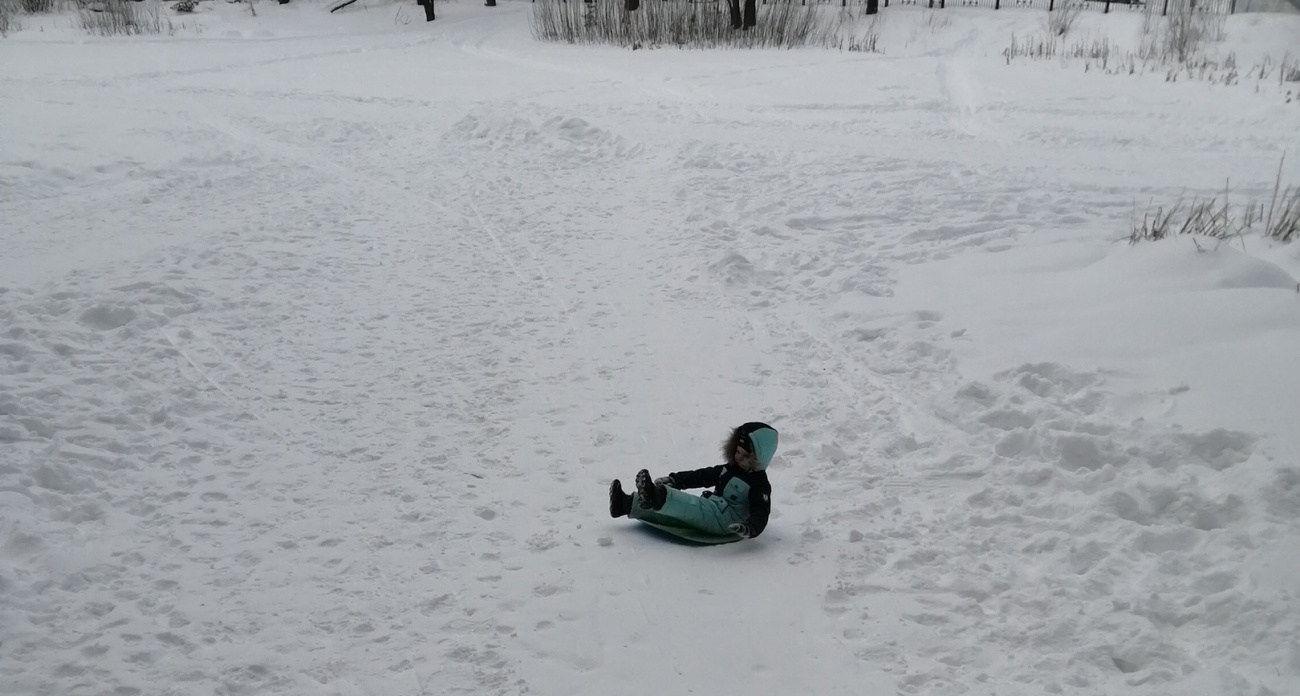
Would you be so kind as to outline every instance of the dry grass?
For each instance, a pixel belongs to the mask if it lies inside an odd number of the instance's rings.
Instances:
[[[1169,17],[1162,17],[1159,12],[1160,3],[1148,4],[1144,10],[1142,33],[1137,51],[1123,49],[1106,39],[1068,42],[1060,35],[1051,31],[1028,37],[1012,36],[1010,45],[1001,52],[1008,65],[1016,59],[1066,59],[1083,61],[1085,71],[1100,70],[1108,74],[1161,74],[1167,82],[1192,80],[1233,86],[1249,79],[1259,86],[1272,79],[1284,92],[1294,83],[1300,82],[1300,60],[1288,53],[1280,62],[1268,57],[1248,68],[1239,66],[1235,54],[1211,54],[1207,49],[1209,44],[1223,39],[1225,14],[1191,9],[1189,0],[1171,0]]]
[[[1215,8],[1206,6],[1205,0],[1200,0],[1199,6],[1195,0],[1170,0],[1168,16],[1161,16],[1163,5],[1159,8],[1154,4],[1148,3],[1144,8],[1140,54],[1145,59],[1169,63],[1185,64],[1193,61],[1202,55],[1206,44],[1223,40],[1225,31],[1225,16]]]
[[[160,3],[156,0],[147,0],[143,2],[134,2],[130,0],[100,0],[82,5],[78,11],[82,27],[90,34],[102,36],[160,34],[173,34],[175,29],[170,20],[163,14]]]
[[[0,37],[6,37],[10,31],[14,31],[20,28],[15,4],[7,0],[0,0]]]
[[[635,49],[668,46],[699,48],[789,48],[819,46],[856,51],[875,51],[879,36],[879,14],[862,23],[854,11],[784,2],[758,6],[757,25],[747,29],[734,29],[726,1],[645,0],[636,11],[627,11],[625,3],[616,1],[588,2],[557,0],[536,0],[533,10],[533,32],[538,39],[583,44],[611,44]]]
[[[1189,202],[1181,197],[1168,207],[1150,202],[1140,218],[1135,208],[1129,239],[1131,244],[1147,241],[1158,241],[1172,236],[1187,235],[1222,240],[1256,234],[1278,242],[1285,243],[1300,240],[1300,186],[1281,186],[1282,163],[1280,163],[1272,194],[1267,202],[1252,199],[1243,206],[1235,206],[1230,202],[1231,194],[1230,187],[1226,185],[1222,197],[1194,198]]]
[[[1065,36],[1069,33],[1085,6],[1083,0],[1062,0],[1060,6],[1048,13],[1047,24],[1048,33],[1054,36]]]

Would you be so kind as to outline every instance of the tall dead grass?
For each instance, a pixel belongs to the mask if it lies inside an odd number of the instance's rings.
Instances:
[[[82,28],[91,34],[100,36],[173,34],[175,29],[158,0],[146,0],[142,2],[134,2],[130,0],[98,0],[81,5],[77,10]]]
[[[1147,241],[1156,241],[1177,235],[1191,235],[1221,240],[1255,234],[1284,244],[1300,240],[1300,186],[1282,184],[1283,157],[1271,195],[1267,200],[1251,199],[1243,205],[1231,203],[1231,188],[1226,185],[1221,197],[1195,197],[1189,202],[1180,197],[1171,205],[1157,205],[1152,201],[1139,218],[1135,208],[1129,240],[1131,244]]]
[[[535,36],[543,40],[582,44],[609,44],[634,48],[669,46],[697,48],[790,48],[818,46],[855,50],[875,51],[880,23],[875,17],[859,26],[859,17],[851,10],[785,2],[757,6],[757,25],[746,29],[734,29],[726,1],[651,0],[641,3],[638,9],[629,12],[625,2],[614,0],[587,2],[571,0],[537,0],[534,5],[532,28]]]
[[[20,25],[17,15],[17,9],[16,4],[10,0],[0,0],[0,37],[5,37],[12,31],[19,29]]]

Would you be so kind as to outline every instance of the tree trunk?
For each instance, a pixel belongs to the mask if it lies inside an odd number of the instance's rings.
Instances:
[[[865,14],[870,15],[877,14],[879,10],[879,0],[867,0]]]
[[[747,29],[756,26],[756,0],[745,0],[743,22],[744,28]]]
[[[728,0],[728,6],[732,29],[741,29],[743,25],[742,21],[742,17],[740,4],[740,0]]]
[[[626,11],[631,12],[638,10],[640,5],[640,0],[625,0],[625,7]]]
[[[490,7],[497,7],[496,0],[486,0],[485,5],[485,6]]]
[[[417,4],[423,7],[426,15],[426,22],[430,22],[435,20],[435,15],[434,0],[417,0]]]

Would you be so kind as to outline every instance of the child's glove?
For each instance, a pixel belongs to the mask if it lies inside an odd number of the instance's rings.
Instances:
[[[732,523],[728,526],[728,530],[732,533],[746,539],[751,538],[751,533],[749,528],[746,524],[740,523]]]
[[[676,489],[677,487],[676,482],[673,480],[671,474],[654,479],[654,484],[658,486],[660,485],[670,487]]]

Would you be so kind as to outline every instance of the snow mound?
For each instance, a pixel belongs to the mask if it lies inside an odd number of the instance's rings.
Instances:
[[[750,282],[753,278],[755,271],[753,263],[741,253],[732,251],[726,254],[709,266],[709,270],[716,278],[729,285],[742,285]]]
[[[1296,291],[1298,280],[1273,262],[1243,253],[1232,246],[1239,241],[1231,240],[1221,242],[1211,239],[1179,238],[1158,243],[1137,244],[1127,253],[1110,255],[1097,266],[1109,277],[1134,278],[1153,286],[1170,289],[1205,290],[1236,289],[1276,289]]]

